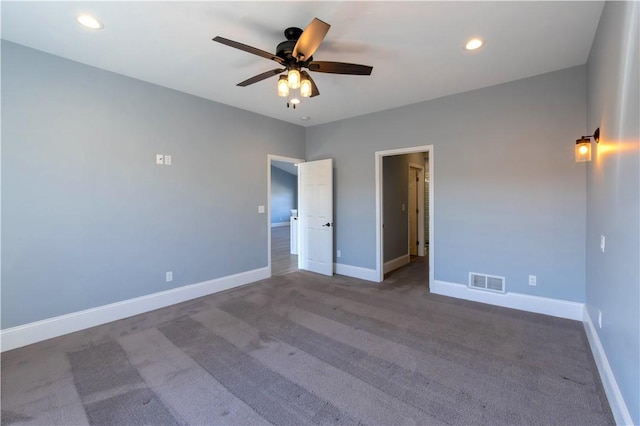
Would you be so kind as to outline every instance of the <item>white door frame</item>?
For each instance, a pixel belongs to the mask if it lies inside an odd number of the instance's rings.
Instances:
[[[417,253],[420,258],[424,256],[425,243],[424,222],[424,202],[425,204],[424,178],[425,164],[409,163],[408,167],[409,171],[409,175],[411,175],[411,169],[418,169],[418,183],[416,184],[418,196],[416,201],[417,205],[418,213],[417,223],[418,227],[417,233],[418,243]],[[411,230],[409,230],[409,244],[413,245],[416,241],[411,241]],[[415,213],[409,212],[407,214],[413,214]],[[412,176],[408,177],[412,179]]]
[[[297,164],[305,161],[305,160],[289,157],[280,156],[278,155],[268,154],[267,158],[267,224],[266,222],[268,239],[267,237],[268,269],[268,275],[272,277],[271,263],[272,265],[271,252],[271,171],[272,161],[277,161]]]
[[[375,152],[375,185],[376,207],[376,275],[378,278],[378,282],[382,282],[384,278],[383,263],[383,231],[382,227],[383,223],[383,193],[382,189],[383,185],[382,167],[383,157],[395,155],[409,154],[419,152],[428,152],[429,156],[428,166],[430,179],[429,180],[429,238],[429,287],[432,288],[434,279],[434,251],[435,246],[434,223],[434,194],[433,190],[434,182],[434,149],[433,145],[418,146],[380,151]]]

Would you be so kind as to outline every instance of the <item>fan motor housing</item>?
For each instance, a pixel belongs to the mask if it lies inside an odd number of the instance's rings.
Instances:
[[[285,38],[289,41],[297,41],[301,35],[302,35],[303,31],[301,28],[295,27],[290,27],[284,30],[284,32]]]
[[[294,49],[297,42],[303,31],[301,28],[295,27],[290,27],[284,30],[284,34],[287,40],[282,42],[277,45],[276,52],[276,56],[277,56],[289,62],[296,59],[292,55]]]
[[[292,56],[293,50],[296,44],[297,40],[288,40],[278,44],[276,51],[276,55],[286,60],[289,60],[293,58]]]

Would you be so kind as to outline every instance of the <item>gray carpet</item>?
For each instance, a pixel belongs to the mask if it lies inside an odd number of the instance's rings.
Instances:
[[[154,424],[302,425],[306,424],[433,425],[440,424],[463,425],[611,425],[613,421],[581,323],[448,298],[430,294],[426,286],[426,265],[418,261],[390,274],[381,286],[341,276],[331,278],[300,271],[236,289],[47,341],[2,354],[2,424],[112,424],[117,425]]]

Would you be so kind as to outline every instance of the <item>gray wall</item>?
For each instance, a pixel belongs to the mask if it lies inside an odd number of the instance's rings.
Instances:
[[[396,155],[383,158],[383,211],[384,235],[383,258],[384,262],[386,262],[408,254],[408,156],[404,155]]]
[[[2,41],[2,329],[13,326],[267,266],[267,214],[257,214],[257,204],[267,205],[267,153],[297,158],[304,156],[304,129],[299,127],[56,57]],[[155,154],[172,154],[173,166],[155,166]],[[165,283],[165,271],[173,271],[174,282]]]
[[[640,185],[640,137],[639,38],[638,25],[640,4],[636,2],[606,2],[588,62],[588,132],[599,126],[601,130],[601,141],[595,149],[592,162],[588,164],[587,205],[587,246],[586,303],[588,311],[597,328],[598,309],[602,312],[602,329],[597,330],[611,367],[635,424],[640,424]],[[605,253],[600,252],[600,235],[606,236]]]
[[[297,176],[291,174],[271,165],[271,223],[289,222],[291,214],[291,209],[297,209]]]
[[[430,198],[429,189],[429,185],[428,181],[430,180],[429,175],[429,167],[428,154],[426,154],[425,165],[425,181],[424,190],[425,188],[424,204],[423,209],[424,207],[424,232],[425,238],[424,240],[427,245],[429,244],[429,208]]]
[[[573,153],[574,141],[586,128],[586,66],[580,66],[500,85],[306,129],[306,160],[334,158],[336,171],[336,248],[341,250],[341,263],[371,269],[376,268],[374,152],[381,150],[433,144],[434,232],[430,243],[435,256],[435,279],[466,284],[469,271],[505,276],[508,291],[580,302],[584,302],[585,258],[586,165],[574,163]],[[528,274],[537,274],[538,287],[528,286]]]

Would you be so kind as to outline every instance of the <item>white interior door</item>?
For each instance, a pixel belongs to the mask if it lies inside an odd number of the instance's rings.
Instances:
[[[299,268],[326,275],[333,275],[333,182],[332,159],[321,160],[300,163],[298,171],[299,183],[298,209],[299,223],[299,248],[298,258]]]

